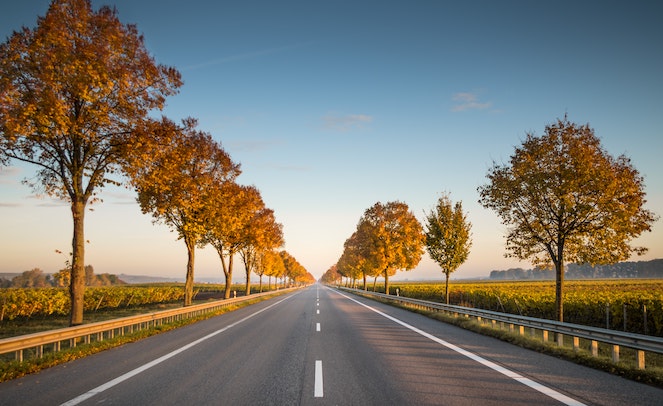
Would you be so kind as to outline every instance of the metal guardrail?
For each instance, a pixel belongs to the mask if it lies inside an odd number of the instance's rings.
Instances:
[[[285,293],[299,288],[289,288],[230,299],[226,299],[179,308],[149,313],[133,316],[36,333],[14,337],[0,339],[0,355],[15,352],[14,360],[23,361],[26,350],[35,349],[30,354],[38,358],[42,357],[46,350],[57,352],[64,348],[76,347],[81,340],[85,345],[93,341],[101,341],[131,333],[166,323],[187,319],[215,311],[231,305],[278,293]],[[61,346],[64,341],[65,346]]]
[[[542,319],[492,311],[445,304],[355,289],[339,288],[346,291],[370,297],[376,297],[408,307],[431,311],[440,311],[466,317],[474,317],[480,322],[491,320],[494,327],[497,322],[509,324],[509,330],[515,330],[515,326],[519,327],[519,333],[524,336],[524,328],[542,331],[543,340],[547,342],[549,333],[554,333],[557,339],[557,343],[560,347],[564,345],[564,336],[572,337],[574,350],[579,350],[579,338],[590,340],[590,351],[593,356],[598,356],[598,342],[612,345],[612,359],[615,363],[619,362],[619,350],[620,346],[636,350],[636,361],[639,369],[645,369],[645,352],[663,354],[663,338],[659,337],[638,334]]]

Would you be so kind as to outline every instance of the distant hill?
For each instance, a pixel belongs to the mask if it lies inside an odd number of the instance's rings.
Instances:
[[[663,259],[654,259],[656,260],[632,262],[622,262],[610,265],[599,265],[593,266],[586,264],[569,264],[566,269],[565,276],[566,279],[608,279],[631,278],[652,279],[663,278]],[[507,270],[495,270],[491,271],[489,279],[494,280],[544,280],[555,279],[555,271],[537,268],[531,269],[514,268]]]

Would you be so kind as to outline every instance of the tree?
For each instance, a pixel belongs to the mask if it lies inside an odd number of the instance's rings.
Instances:
[[[255,271],[260,277],[260,292],[262,292],[262,277],[266,274],[269,278],[269,283],[268,290],[271,290],[271,277],[281,275],[285,269],[282,259],[275,250],[264,250],[258,254],[258,264]]]
[[[232,182],[240,174],[239,165],[234,163],[224,149],[213,140],[210,134],[196,130],[196,121],[192,119],[184,120],[181,127],[164,117],[160,122],[153,122],[143,129],[150,135],[149,141],[133,147],[134,154],[128,163],[127,170],[138,193],[138,201],[144,213],[151,213],[156,223],[164,223],[176,231],[179,238],[184,240],[187,250],[187,264],[184,305],[188,307],[192,303],[195,256],[195,247],[204,244],[204,236],[209,228],[208,203],[217,187],[226,182]]]
[[[453,206],[449,195],[444,195],[438,199],[437,207],[426,215],[426,225],[425,240],[426,248],[430,256],[441,268],[446,277],[445,288],[445,301],[449,304],[449,276],[467,260],[472,242],[470,234],[471,225],[462,209],[462,203],[458,202]]]
[[[44,274],[42,270],[38,268],[31,269],[33,270],[23,272],[21,275],[15,276],[12,280],[11,286],[19,288],[35,288],[48,287],[52,286],[49,275]]]
[[[534,264],[554,264],[556,277],[556,319],[563,322],[563,287],[565,262],[600,264],[614,263],[629,258],[633,253],[642,254],[647,248],[631,246],[631,241],[645,231],[649,231],[657,218],[654,213],[644,208],[645,196],[643,178],[625,155],[614,158],[605,151],[589,125],[579,126],[565,118],[545,127],[545,135],[538,137],[529,132],[521,147],[517,147],[508,165],[493,164],[487,175],[489,183],[478,188],[481,197],[479,201],[484,207],[495,210],[505,225],[509,226],[506,238],[507,257],[514,257],[522,260],[531,259]]]
[[[320,282],[327,284],[333,284],[337,283],[341,279],[341,275],[337,272],[337,265],[333,265],[324,273],[320,279]]]
[[[275,250],[270,251],[266,251],[262,264],[265,269],[265,273],[264,274],[268,276],[268,280],[269,290],[271,290],[271,280],[273,276],[275,279],[275,284],[276,286],[279,277],[283,277],[285,274],[285,265],[283,261],[283,257]]]
[[[25,28],[12,34],[0,47],[0,164],[6,164],[12,159],[37,165],[39,169],[33,188],[70,202],[73,221],[70,325],[82,324],[83,316],[85,280],[84,259],[84,216],[86,207],[105,184],[118,182],[111,177],[117,169],[121,143],[134,136],[134,127],[146,118],[149,111],[163,108],[166,96],[173,94],[181,84],[180,74],[173,68],[157,65],[145,48],[143,39],[134,25],[122,25],[114,9],[102,7],[94,13],[89,0],[54,0],[44,17],[38,18],[36,29]]]
[[[212,197],[207,199],[207,216],[209,220],[204,239],[204,243],[208,243],[216,249],[221,261],[226,283],[225,284],[224,298],[230,298],[233,270],[234,257],[246,243],[244,232],[256,210],[262,202],[258,190],[252,186],[241,186],[233,182],[226,182],[210,190]]]
[[[363,255],[376,269],[380,269],[385,279],[385,292],[389,295],[389,276],[394,275],[397,270],[410,270],[417,266],[423,253],[424,236],[421,224],[409,210],[407,204],[397,201],[384,204],[379,202],[366,210],[357,227],[358,238],[365,242]]]
[[[243,260],[246,274],[246,285],[245,287],[246,295],[250,295],[250,273],[256,270],[259,257],[263,251],[276,249],[284,244],[282,225],[276,221],[273,210],[265,207],[260,197],[260,204],[258,209],[254,211],[248,223],[242,233],[245,241],[240,250],[240,254]]]
[[[363,289],[367,291],[367,277],[370,276],[374,277],[374,281],[382,272],[370,259],[370,255],[365,254],[369,247],[367,247],[366,235],[354,232],[351,237],[346,240],[344,244],[344,250],[336,265],[336,272],[341,275],[352,279],[354,288],[354,282],[360,275],[363,280]]]
[[[284,273],[284,285],[286,279],[289,279],[291,284],[296,282],[298,278],[305,276],[307,270],[290,254],[284,250],[279,252],[279,254],[282,258],[285,270]]]

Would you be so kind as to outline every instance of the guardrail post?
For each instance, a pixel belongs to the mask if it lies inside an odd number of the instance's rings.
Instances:
[[[546,343],[549,341],[548,335],[550,333],[546,330],[542,330],[542,340],[545,344]]]
[[[590,347],[592,356],[597,357],[598,357],[598,341],[592,339]]]
[[[15,357],[16,361],[21,362],[23,361],[23,350],[17,350],[15,353]]]
[[[522,336],[524,335],[524,326],[520,325],[519,328],[519,335]]]
[[[612,360],[614,363],[618,363],[619,361],[620,356],[619,353],[619,345],[613,345],[612,348]]]
[[[564,335],[560,333],[556,333],[556,337],[557,343],[559,347],[563,347],[564,343]]]
[[[573,339],[573,348],[575,352],[579,351],[579,337],[574,336]]]
[[[496,328],[496,324],[497,324],[496,320],[492,319],[494,320],[491,320],[492,327],[493,329]]]
[[[636,353],[637,368],[643,370],[641,369],[645,369],[645,352],[641,350],[637,350]]]

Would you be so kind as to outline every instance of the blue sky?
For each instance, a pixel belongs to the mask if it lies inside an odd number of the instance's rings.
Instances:
[[[648,208],[663,215],[663,139],[660,120],[663,115],[663,51],[661,47],[663,6],[660,2],[565,1],[551,2],[523,1],[280,1],[93,1],[93,5],[114,4],[123,23],[135,23],[157,61],[180,69],[185,83],[178,95],[170,98],[164,114],[176,120],[189,116],[199,118],[200,128],[211,133],[243,168],[237,182],[256,185],[284,228],[287,250],[317,277],[335,263],[364,210],[378,201],[404,200],[420,220],[444,191],[463,205],[474,228],[471,257],[452,277],[461,278],[487,276],[491,270],[531,265],[503,257],[505,228],[494,213],[479,206],[477,190],[493,161],[505,163],[528,131],[541,135],[546,125],[567,114],[571,121],[591,124],[611,155],[626,154],[645,178]],[[166,226],[152,224],[150,216],[142,215],[131,190],[105,187],[99,196],[105,200],[86,216],[86,262],[102,272],[185,277],[186,248]],[[0,272],[18,272],[38,267],[50,273],[62,268],[65,257],[54,250],[70,252],[71,216],[67,204],[36,195],[19,181],[33,175],[34,168],[17,164],[0,170],[0,266]],[[2,40],[23,25],[35,27],[37,16],[46,14],[48,0],[0,3],[0,36]],[[649,254],[634,260],[663,258],[663,226],[660,221],[635,243],[649,247]],[[196,273],[198,278],[222,276],[216,251],[208,248],[198,251]],[[427,256],[414,271],[398,273],[398,278],[443,278],[442,273]]]

